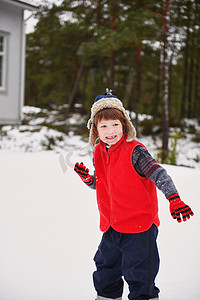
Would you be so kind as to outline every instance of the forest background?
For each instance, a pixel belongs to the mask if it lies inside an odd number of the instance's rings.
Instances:
[[[98,94],[104,93],[106,87],[115,90],[115,94],[121,99],[128,110],[137,113],[133,121],[136,127],[138,126],[138,114],[147,114],[152,116],[151,122],[160,126],[160,130],[168,136],[168,126],[180,126],[183,118],[195,118],[200,120],[200,0],[149,0],[145,1],[115,0],[73,1],[67,0],[51,7],[44,2],[35,16],[38,20],[35,30],[27,35],[26,80],[25,105],[50,108],[54,105],[66,105],[66,115],[73,111],[75,102],[81,104],[83,114],[89,114],[91,105]],[[164,145],[166,151],[168,145]]]

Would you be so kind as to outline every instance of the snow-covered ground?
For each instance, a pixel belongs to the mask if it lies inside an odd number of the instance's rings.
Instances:
[[[31,153],[1,151],[0,160],[0,239],[1,243],[0,252],[0,300],[84,300],[95,299],[95,294],[92,283],[92,273],[95,268],[93,261],[93,257],[101,238],[101,234],[98,228],[99,220],[95,198],[95,192],[83,184],[73,169],[74,162],[83,160],[86,165],[92,170],[92,162],[89,156],[80,156],[78,152],[74,152],[66,159],[62,160],[60,154],[50,151]],[[160,216],[161,222],[158,241],[161,259],[161,267],[157,280],[157,284],[161,290],[161,300],[200,300],[200,287],[199,283],[200,265],[199,253],[200,245],[200,237],[199,233],[200,223],[199,213],[200,207],[199,197],[200,191],[199,179],[200,175],[200,170],[174,166],[164,165],[175,181],[183,200],[191,206],[195,214],[189,221],[179,224],[171,218],[167,201],[159,191]],[[127,299],[128,290],[126,286],[123,299]],[[65,167],[62,165],[64,160]]]
[[[84,300],[95,299],[95,293],[92,282],[92,273],[95,269],[93,258],[101,238],[101,233],[99,229],[99,218],[94,191],[85,186],[73,170],[73,166],[76,161],[83,161],[92,171],[93,169],[89,147],[79,136],[69,135],[60,139],[60,144],[52,151],[44,151],[44,147],[39,148],[39,142],[44,136],[42,131],[28,132],[11,127],[1,139],[0,163],[0,300]],[[179,224],[172,218],[169,212],[168,202],[160,191],[158,191],[161,223],[158,242],[161,259],[161,265],[159,274],[157,278],[157,284],[161,290],[160,300],[200,300],[200,287],[199,283],[200,265],[199,253],[200,245],[200,237],[199,233],[200,223],[199,211],[200,207],[199,197],[200,193],[200,187],[199,183],[200,173],[199,167],[193,168],[179,167],[164,165],[172,177],[184,201],[191,206],[195,214],[189,221]],[[63,135],[56,131],[44,128],[46,135]],[[123,300],[127,299],[128,290],[126,285]],[[23,145],[30,145],[28,153]]]

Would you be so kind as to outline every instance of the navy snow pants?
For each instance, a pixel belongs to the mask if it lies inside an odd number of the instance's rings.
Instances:
[[[155,285],[155,278],[158,272],[159,266],[159,256],[156,242],[158,231],[157,227],[153,224],[149,230],[141,233],[120,233],[116,231],[111,227],[104,233],[100,244],[94,258],[97,270],[93,274],[94,285],[98,296],[105,298],[116,299],[121,297],[123,292],[123,286],[124,282],[122,278],[123,276],[128,284],[130,293],[129,293],[128,298],[132,300],[145,300],[158,297],[159,290]]]

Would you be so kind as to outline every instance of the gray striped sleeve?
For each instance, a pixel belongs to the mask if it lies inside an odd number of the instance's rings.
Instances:
[[[90,175],[93,177],[93,181],[91,185],[89,185],[90,188],[95,190],[96,188],[95,174],[95,170],[93,175]],[[94,162],[94,158],[92,159],[93,165],[95,168]]]
[[[135,169],[140,176],[149,178],[150,180],[154,182],[157,188],[162,191],[166,198],[173,194],[178,193],[178,192],[172,179],[168,174],[166,170],[160,165],[158,163],[151,155],[146,148],[145,148],[141,146],[137,146],[134,150],[133,152],[132,159],[133,165]]]
[[[93,181],[91,185],[87,185],[92,189],[96,189],[95,175],[95,171],[93,175],[90,175],[93,177]]]

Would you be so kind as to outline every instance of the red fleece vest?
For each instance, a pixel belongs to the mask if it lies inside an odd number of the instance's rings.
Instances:
[[[145,231],[149,229],[153,223],[157,226],[160,224],[158,216],[158,204],[156,188],[154,183],[147,178],[141,177],[135,170],[132,163],[132,155],[134,148],[138,145],[143,145],[135,140],[127,143],[125,134],[117,143],[106,150],[106,144],[101,141],[96,147],[94,154],[93,152],[94,158],[96,181],[96,187],[98,208],[100,213],[100,231],[106,232],[111,225],[117,232],[130,233],[136,233]]]

